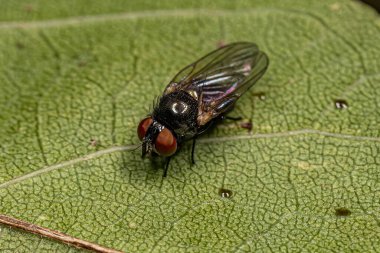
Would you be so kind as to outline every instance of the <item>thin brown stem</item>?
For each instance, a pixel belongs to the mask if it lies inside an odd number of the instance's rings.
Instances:
[[[86,241],[70,236],[59,231],[53,230],[46,228],[24,221],[5,215],[0,214],[0,223],[10,226],[13,228],[17,228],[42,236],[70,245],[80,248],[91,250],[95,252],[108,253],[121,253],[121,251],[116,250],[104,247],[100,245]]]

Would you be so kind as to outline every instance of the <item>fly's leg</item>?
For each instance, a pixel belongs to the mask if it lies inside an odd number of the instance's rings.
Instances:
[[[167,175],[167,173],[171,157],[167,157],[166,159],[166,163],[163,175],[163,177],[164,179]]]
[[[226,116],[222,116],[221,118],[222,120],[226,119],[227,120],[238,121],[244,119],[241,117],[234,117]]]
[[[196,137],[194,137],[193,140],[192,149],[191,154],[191,158],[192,164],[195,164],[194,153],[195,149]]]
[[[215,113],[220,114],[220,119],[225,120],[223,119],[231,120],[235,121],[242,120],[242,117],[234,117],[226,116],[225,114],[231,111],[234,107],[235,103],[238,98],[237,96],[233,96],[224,101],[216,108],[215,109]]]
[[[252,131],[252,120],[247,121],[249,122],[242,122],[239,124],[241,128],[243,128],[247,129],[249,133]],[[223,115],[219,118],[222,120],[226,120],[239,121],[244,119],[241,117],[231,117]]]

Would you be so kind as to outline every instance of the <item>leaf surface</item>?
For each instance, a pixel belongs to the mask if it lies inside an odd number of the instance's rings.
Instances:
[[[61,12],[48,1],[35,1],[44,7],[35,16],[24,16],[12,3],[4,8],[0,28],[0,212],[109,247],[125,251],[235,251],[239,252],[252,251],[376,251],[380,246],[380,217],[380,64],[379,60],[380,21],[375,12],[355,2],[315,1],[258,1],[254,3],[222,1],[203,2],[199,9],[190,1],[177,6],[164,2],[160,5],[135,3],[126,7],[119,3],[107,8],[95,1],[86,9],[84,2],[71,6],[69,1],[57,1],[57,6],[66,6]],[[130,151],[137,142],[136,125],[149,111],[155,97],[161,94],[168,81],[182,68],[215,48],[219,42],[253,41],[270,57],[270,67],[262,79],[242,97],[231,115],[253,121],[253,134],[248,133],[235,122],[224,122],[200,139],[196,148],[196,166],[190,166],[190,143],[186,144],[171,163],[167,179],[162,179],[161,163],[152,164],[149,160],[141,160],[139,152]],[[0,247],[9,251],[49,251],[72,252],[77,250],[52,241],[0,226]],[[221,198],[220,188],[232,191],[230,198]],[[344,100],[349,107],[337,110],[336,100]],[[265,99],[259,99],[258,93],[265,93]]]

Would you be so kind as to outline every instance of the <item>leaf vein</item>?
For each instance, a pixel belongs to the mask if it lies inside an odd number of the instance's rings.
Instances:
[[[301,135],[318,135],[335,138],[351,140],[356,141],[369,141],[380,142],[380,137],[363,136],[359,136],[347,134],[334,133],[311,129],[303,129],[285,132],[261,134],[247,135],[235,136],[219,137],[199,139],[199,143],[221,143],[231,141],[248,140],[253,139],[274,138],[289,137]],[[136,144],[134,145],[120,146],[116,146],[85,155],[85,156],[66,161],[45,167],[32,172],[12,179],[1,184],[0,185],[0,189],[3,189],[14,184],[24,181],[28,179],[33,178],[51,171],[57,170],[80,162],[90,160],[99,157],[103,155],[112,153],[132,150],[138,147],[140,145]]]

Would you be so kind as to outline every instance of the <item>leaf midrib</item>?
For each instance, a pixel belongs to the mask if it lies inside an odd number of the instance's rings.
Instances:
[[[322,136],[355,141],[380,142],[380,137],[363,136],[335,133],[323,131],[312,129],[303,129],[291,131],[265,134],[243,135],[235,136],[219,137],[203,138],[198,141],[198,143],[222,143],[234,141],[257,139],[264,139],[277,138],[292,137],[302,135],[318,135]],[[38,169],[30,173],[25,174],[14,178],[8,181],[4,182],[0,184],[0,190],[32,178],[39,176],[43,174],[73,165],[81,162],[90,160],[108,154],[125,151],[129,151],[139,147],[139,144],[129,144],[131,145],[119,146],[115,146],[82,156],[77,158],[62,162]]]

